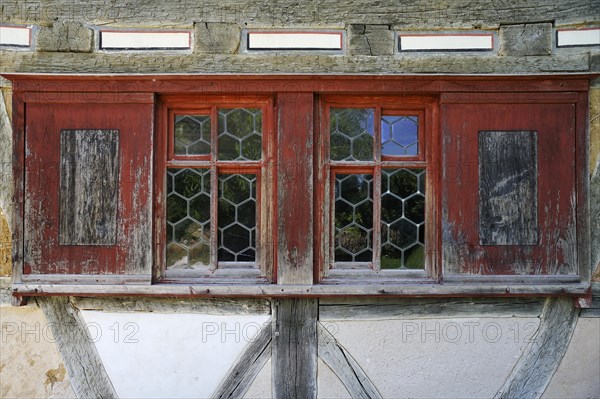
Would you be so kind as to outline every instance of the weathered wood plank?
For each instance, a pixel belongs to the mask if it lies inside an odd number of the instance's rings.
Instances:
[[[370,0],[349,0],[342,3],[332,0],[307,3],[305,7],[294,7],[297,3],[273,2],[266,0],[213,0],[205,2],[175,2],[168,5],[156,0],[142,0],[134,2],[113,3],[108,0],[75,0],[71,1],[41,0],[30,5],[17,0],[3,0],[2,19],[14,23],[26,22],[46,25],[57,20],[71,20],[78,15],[89,18],[87,22],[98,25],[113,24],[119,26],[166,26],[191,27],[194,21],[204,22],[238,23],[242,21],[249,26],[342,26],[340,22],[368,24],[394,24],[404,28],[422,28],[426,26],[455,28],[460,27],[469,29],[474,26],[497,27],[500,20],[506,24],[529,23],[541,21],[594,21],[600,19],[600,15],[593,1],[575,0],[560,2],[549,0],[539,0],[512,2],[481,0],[466,7],[465,3],[458,0],[450,0],[435,4],[426,0],[417,0],[409,2],[382,2],[375,8]],[[73,10],[82,10],[76,14]]]
[[[363,370],[347,351],[346,349],[342,347],[328,330],[319,323],[317,329],[318,335],[318,355],[334,372],[337,375],[353,398],[362,398],[366,399],[382,397],[375,386]]]
[[[570,298],[548,298],[544,307],[539,328],[537,333],[523,353],[506,381],[496,394],[494,398],[540,398],[559,365],[567,349],[577,321],[577,313]]]
[[[479,225],[480,245],[536,245],[538,241],[537,192],[537,132],[531,131],[479,131]]]
[[[537,298],[510,298],[498,299],[452,298],[430,299],[366,299],[321,299],[319,306],[319,320],[371,320],[394,319],[435,318],[478,317],[538,317],[542,310],[545,300]]]
[[[485,74],[520,73],[549,73],[586,72],[590,70],[590,54],[512,57],[496,57],[463,55],[423,56],[419,54],[414,56],[385,56],[375,57],[371,56],[287,55],[236,55],[188,54],[183,55],[161,54],[141,54],[134,57],[125,54],[89,53],[65,53],[0,51],[4,72],[35,73],[129,73],[133,74],[180,73],[196,74],[219,73],[241,73],[252,74],[257,72],[278,74],[285,73],[295,74],[308,73],[348,73],[363,74],[367,73],[404,74],[430,73]]]
[[[272,330],[270,326],[265,326],[252,341],[228,373],[227,377],[223,380],[212,396],[214,398],[243,398],[256,377],[267,362],[271,356],[271,350]]]
[[[240,299],[218,298],[208,298],[199,300],[181,299],[171,298],[157,299],[137,297],[102,298],[80,297],[73,297],[72,302],[75,307],[82,310],[102,310],[112,312],[141,312],[164,313],[197,313],[213,315],[238,315],[242,314],[257,315],[267,315],[271,313],[271,307],[269,301],[262,299]]]
[[[278,208],[278,273],[277,280],[279,284],[309,284],[313,282],[313,177],[312,168],[313,106],[313,93],[284,93],[277,96],[278,113],[278,196],[277,200]]]
[[[330,296],[334,297],[369,296],[382,298],[404,296],[410,297],[437,296],[470,297],[470,296],[487,295],[509,297],[513,295],[533,295],[537,296],[560,295],[585,295],[589,289],[589,283],[558,284],[549,282],[537,284],[488,283],[484,284],[396,284],[384,285],[380,284],[350,285],[292,285],[288,286],[269,284],[261,285],[231,284],[189,284],[119,285],[102,284],[98,285],[50,284],[29,284],[17,283],[13,284],[13,296],[69,295],[82,296],[107,296],[111,295],[161,297],[274,297],[301,297]]]
[[[67,297],[49,297],[47,298],[39,298],[38,302],[45,315],[66,367],[74,391],[79,398],[118,398],[99,356],[85,323],[78,310],[72,307]]]
[[[60,245],[116,245],[118,193],[119,183],[119,130],[61,130],[60,176],[60,224],[59,239]]]
[[[316,398],[317,392],[316,382],[317,378],[317,331],[318,301],[314,299],[295,299],[282,299],[274,303],[274,313],[272,351],[272,381],[273,397],[277,399],[282,398]]]

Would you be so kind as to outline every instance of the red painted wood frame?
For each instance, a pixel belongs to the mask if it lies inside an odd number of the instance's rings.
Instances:
[[[506,277],[529,275],[546,276],[557,280],[578,282],[589,277],[589,270],[581,269],[580,262],[586,262],[584,249],[586,239],[577,239],[577,226],[584,222],[578,216],[587,208],[580,192],[585,191],[577,176],[585,167],[586,154],[581,141],[585,136],[585,119],[577,116],[583,114],[587,101],[576,93],[548,93],[542,98],[536,94],[521,93],[517,96],[507,93],[484,94],[472,93],[468,95],[443,96],[442,101],[442,117],[444,148],[443,208],[445,229],[443,256],[444,280],[457,280]],[[481,245],[479,241],[478,213],[479,207],[478,189],[479,177],[478,165],[484,160],[478,160],[477,136],[479,132],[490,130],[519,131],[534,131],[537,136],[537,183],[539,242],[535,245]]]
[[[438,259],[439,259],[437,227],[439,223],[438,203],[439,199],[439,174],[434,164],[440,156],[438,132],[435,118],[437,114],[437,104],[434,97],[430,96],[335,96],[331,95],[321,97],[318,141],[316,150],[318,154],[315,161],[316,179],[316,218],[315,236],[320,235],[325,245],[315,246],[316,258],[315,281],[340,283],[376,279],[381,282],[388,280],[401,281],[405,279],[437,281],[439,277]],[[424,169],[426,173],[425,218],[425,249],[424,270],[380,270],[381,244],[381,172],[382,168],[417,168]],[[364,173],[373,175],[373,194],[372,261],[365,264],[366,269],[360,270],[360,264],[340,264],[344,270],[336,270],[335,277],[329,272],[334,266],[335,235],[334,230],[334,183],[336,174],[341,173],[355,174]],[[373,161],[338,161],[330,160],[330,108],[353,108],[374,109],[374,124]],[[418,116],[418,154],[410,156],[397,156],[383,155],[381,147],[381,116]]]
[[[238,76],[96,76],[20,75],[4,75],[13,82],[13,131],[15,198],[13,233],[13,275],[15,295],[81,295],[218,296],[308,296],[389,295],[393,296],[538,295],[586,295],[589,288],[590,267],[589,256],[589,213],[587,147],[587,121],[589,80],[598,75],[480,76],[311,76],[307,75],[263,76],[258,75]],[[462,275],[461,279],[444,277],[440,284],[430,284],[384,281],[380,284],[318,284],[307,286],[303,283],[291,281],[275,284],[207,285],[159,284],[160,279],[155,279],[155,286],[133,286],[127,278],[116,281],[104,279],[99,276],[69,275],[58,281],[45,277],[34,283],[22,279],[24,246],[25,170],[25,149],[26,103],[33,101],[64,104],[76,97],[81,92],[88,103],[93,101],[120,104],[141,96],[157,96],[157,110],[163,110],[165,97],[186,92],[188,101],[203,99],[207,96],[244,97],[246,93],[295,97],[302,97],[302,107],[314,106],[315,142],[321,141],[319,121],[323,121],[322,108],[318,105],[320,96],[346,95],[350,93],[363,96],[431,97],[435,99],[431,109],[432,129],[440,132],[446,111],[440,109],[438,118],[438,105],[454,102],[480,104],[542,104],[556,102],[574,105],[573,117],[575,141],[574,174],[569,177],[575,180],[576,194],[576,246],[578,274],[566,276],[485,276],[472,280]],[[284,231],[279,225],[288,223],[272,216],[270,226],[281,231],[272,244],[274,253],[281,238],[301,236],[310,227],[310,237],[314,237],[314,282],[322,280],[322,260],[328,246],[318,236],[324,227],[322,220],[316,216],[323,213],[318,198],[324,197],[318,182],[329,180],[318,167],[323,157],[315,144],[315,193],[312,202],[302,197],[303,204],[314,204],[315,220]],[[429,213],[438,223],[434,246],[437,250],[432,278],[440,280],[442,235],[441,216],[441,188],[435,198],[438,206]],[[429,165],[428,176],[443,180],[442,159],[434,157]],[[155,247],[154,258],[158,261],[164,254],[164,247],[157,245],[161,221],[154,218],[153,234]],[[155,186],[153,195],[155,211],[164,207],[163,188]],[[154,145],[166,149],[167,145],[157,127]],[[155,157],[155,170],[164,171],[167,162]],[[127,273],[131,266],[116,264],[113,269]],[[157,126],[163,125],[166,115],[157,112]],[[149,175],[153,173],[147,165],[140,168]],[[161,268],[154,267],[155,277],[161,276]],[[277,273],[273,264],[273,283]],[[65,108],[56,113],[67,113],[69,109]],[[151,107],[143,113],[153,114]],[[277,180],[274,173],[269,179]]]
[[[244,95],[221,96],[167,95],[161,97],[158,104],[156,137],[154,195],[155,200],[154,215],[155,280],[181,282],[191,279],[195,281],[206,279],[212,282],[233,283],[245,282],[264,283],[274,280],[273,228],[272,211],[275,201],[273,192],[275,185],[273,179],[274,155],[273,100],[271,96]],[[210,170],[211,178],[210,213],[210,273],[202,272],[198,270],[166,270],[166,168],[188,168]],[[258,233],[256,239],[256,258],[255,265],[260,271],[258,278],[248,266],[233,262],[218,262],[218,204],[219,176],[228,174],[252,174],[256,176],[256,229]],[[256,108],[261,110],[262,116],[261,160],[240,161],[218,160],[218,110],[227,108]],[[175,119],[176,115],[203,115],[210,116],[210,154],[190,155],[175,154],[174,145],[174,133]]]
[[[18,275],[24,281],[34,281],[47,279],[84,281],[82,276],[91,275],[98,281],[113,276],[126,275],[129,282],[150,284],[151,256],[150,247],[139,242],[147,243],[151,236],[150,214],[144,211],[150,209],[151,188],[150,177],[146,171],[151,163],[153,147],[151,130],[154,110],[153,95],[134,93],[119,102],[115,95],[106,93],[89,95],[85,93],[71,93],[67,96],[38,96],[34,94],[26,94],[24,100],[28,128],[24,136],[24,142],[27,152],[24,161],[25,186],[23,215],[25,227],[22,274]],[[117,236],[115,245],[59,245],[60,170],[61,158],[60,138],[62,129],[119,129],[119,177],[117,207]]]

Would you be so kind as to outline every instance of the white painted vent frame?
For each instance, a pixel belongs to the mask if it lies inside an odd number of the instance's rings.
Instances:
[[[344,30],[317,30],[295,29],[244,29],[242,32],[242,37],[240,49],[240,53],[274,53],[276,52],[294,54],[304,54],[308,53],[325,54],[343,54],[346,49],[346,34]],[[293,43],[294,40],[300,40],[296,43]],[[269,39],[274,39],[270,44]],[[255,44],[252,45],[253,40]]]
[[[585,28],[576,29],[566,28],[560,28],[556,30],[556,47],[559,48],[585,47],[594,46],[600,47],[600,27],[587,27]]]
[[[30,49],[32,46],[35,27],[31,25],[16,25],[0,24],[0,47],[5,48],[26,49]]]
[[[178,53],[183,52],[191,52],[193,48],[193,37],[191,29],[175,29],[171,30],[163,29],[124,29],[102,28],[95,28],[97,34],[96,45],[97,51],[116,52],[173,51]]]
[[[489,31],[474,31],[467,33],[452,31],[439,32],[421,31],[398,31],[396,35],[396,44],[395,48],[398,53],[436,53],[459,52],[489,53],[497,51],[497,37],[495,32]],[[452,40],[458,41],[456,44],[452,44]],[[403,49],[403,42],[405,47]]]

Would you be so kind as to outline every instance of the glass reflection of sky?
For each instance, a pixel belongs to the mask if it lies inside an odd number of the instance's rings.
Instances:
[[[418,116],[382,116],[381,127],[382,155],[395,156],[410,156],[418,154]]]

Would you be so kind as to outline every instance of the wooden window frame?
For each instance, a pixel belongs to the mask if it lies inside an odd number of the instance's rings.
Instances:
[[[439,174],[435,165],[440,156],[439,133],[434,117],[437,113],[437,102],[434,96],[370,96],[331,95],[322,97],[319,106],[319,130],[314,169],[322,172],[316,174],[315,185],[317,189],[315,216],[316,221],[315,234],[320,231],[326,246],[315,246],[317,264],[316,271],[316,281],[323,284],[392,283],[412,282],[429,283],[436,283],[441,279],[439,237]],[[380,270],[381,238],[381,207],[376,199],[380,197],[381,169],[388,168],[423,168],[426,172],[425,219],[425,262],[423,270]],[[334,192],[333,182],[337,173],[366,173],[373,174],[373,260],[367,269],[333,269],[335,241],[333,230],[334,220],[333,202]],[[370,108],[375,110],[374,119],[373,161],[334,161],[329,159],[330,147],[330,108]],[[418,154],[414,156],[386,156],[381,154],[381,116],[389,116],[417,115],[419,119],[418,126]]]
[[[452,296],[536,296],[549,295],[577,297],[584,303],[589,294],[591,276],[588,169],[588,100],[590,81],[598,74],[545,74],[521,76],[366,75],[243,75],[148,75],[120,76],[5,74],[13,83],[13,170],[15,193],[13,232],[13,295],[18,298],[45,295],[87,295],[92,296],[123,295],[194,297],[220,296],[243,297]],[[394,96],[407,100],[420,98],[430,109],[426,116],[434,143],[427,144],[438,149],[436,154],[429,150],[428,179],[440,186],[432,200],[430,215],[437,224],[433,244],[435,248],[442,248],[443,212],[442,192],[446,178],[442,158],[448,135],[442,120],[450,104],[538,104],[553,103],[570,104],[574,109],[573,127],[575,131],[573,175],[576,231],[576,240],[572,248],[578,255],[577,273],[570,275],[463,275],[455,278],[441,277],[442,249],[433,256],[432,278],[397,280],[346,280],[337,282],[323,278],[323,259],[328,244],[317,235],[324,227],[318,200],[324,195],[318,183],[326,181],[330,176],[317,168],[323,159],[319,121],[323,121],[321,99],[330,96],[370,96],[374,98]],[[30,226],[25,225],[26,125],[39,122],[26,119],[26,107],[33,103],[60,104],[90,103],[90,99],[99,104],[124,104],[141,101],[149,105],[144,111],[144,122],[130,136],[154,130],[154,141],[149,146],[148,156],[140,157],[139,173],[151,177],[153,191],[135,194],[153,201],[137,205],[136,212],[129,215],[132,223],[143,224],[147,218],[152,219],[152,227],[142,226],[152,237],[152,241],[138,243],[141,247],[151,242],[153,247],[147,251],[148,270],[137,262],[121,261],[106,274],[75,274],[71,272],[32,274],[24,270],[25,236]],[[165,279],[158,265],[164,254],[159,215],[165,205],[160,199],[165,190],[154,177],[167,166],[156,148],[166,148],[167,142],[159,126],[166,126],[165,107],[174,102],[185,103],[247,98],[246,93],[262,94],[274,101],[270,128],[274,138],[267,176],[274,189],[268,224],[272,231],[270,282],[237,282],[200,279]],[[286,197],[279,180],[281,166],[278,161],[289,158],[283,142],[296,145],[310,144],[314,150],[309,160],[303,160],[302,168],[312,172],[298,175],[316,182],[308,194],[296,189]],[[311,204],[307,215],[282,204],[298,193],[302,195],[302,204]],[[288,227],[281,216],[290,210],[293,217],[306,216],[301,226]],[[276,119],[283,109],[294,117]],[[282,255],[285,248],[292,255],[288,261]],[[143,271],[143,280],[129,271]],[[299,138],[293,135],[305,131]]]
[[[161,97],[158,103],[155,157],[155,205],[154,209],[155,281],[176,283],[200,282],[227,284],[260,284],[269,283],[274,280],[273,266],[274,256],[272,247],[273,237],[273,230],[265,227],[272,225],[273,205],[275,201],[273,190],[272,172],[275,143],[273,124],[273,96],[250,95],[240,96],[212,96],[166,95]],[[194,269],[166,270],[166,180],[165,176],[167,168],[176,168],[209,169],[211,175],[210,262],[208,272]],[[256,262],[218,262],[218,198],[219,176],[229,174],[256,174],[256,229],[258,233],[256,239]],[[244,107],[261,109],[262,113],[261,160],[251,160],[243,161],[218,159],[218,109]],[[192,155],[174,154],[174,123],[176,115],[193,115],[191,114],[207,115],[211,116],[210,129],[210,155]]]

